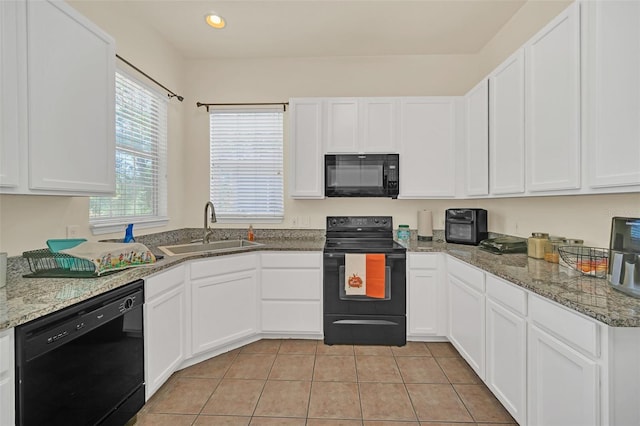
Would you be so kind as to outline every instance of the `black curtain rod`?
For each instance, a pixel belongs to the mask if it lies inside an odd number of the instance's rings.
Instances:
[[[153,78],[143,71],[116,53],[116,57],[138,72],[140,73],[153,82],[168,92],[168,97],[171,98],[176,97],[181,103],[184,99],[184,97],[177,94],[166,87]]]
[[[211,106],[256,106],[277,105],[281,105],[286,112],[289,102],[264,103],[205,103],[197,102],[196,105],[198,107],[202,107],[202,106],[206,107],[207,112],[209,112]]]

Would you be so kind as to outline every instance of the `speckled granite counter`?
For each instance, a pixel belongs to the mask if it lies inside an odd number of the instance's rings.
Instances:
[[[583,275],[573,269],[544,261],[530,258],[525,254],[513,254],[497,255],[481,250],[476,247],[442,242],[424,242],[412,241],[410,252],[443,252],[495,275],[553,301],[614,327],[640,327],[640,299],[634,298],[615,290],[608,285],[606,280]]]
[[[152,265],[127,269],[113,274],[100,277],[84,279],[58,278],[25,278],[21,276],[29,271],[27,260],[20,257],[10,258],[8,269],[7,285],[0,289],[0,330],[16,326],[59,310],[105,292],[187,261],[210,257],[234,254],[235,253],[209,253],[166,257]],[[324,246],[324,231],[314,230],[258,230],[256,242],[264,244],[242,252],[271,250],[284,251],[321,251]],[[163,233],[137,237],[136,240],[148,246],[155,253],[160,253],[156,246],[188,243],[197,238],[202,238],[202,229],[184,229]],[[213,239],[237,239],[246,237],[246,230],[229,230],[215,229]]]
[[[482,251],[476,247],[440,242],[419,242],[412,240],[409,252],[444,252],[531,291],[614,327],[640,327],[640,300],[615,291],[602,279],[584,276],[573,270],[543,261],[529,258],[523,254],[496,255]],[[29,270],[25,259],[17,258],[10,262],[7,286],[0,289],[0,330],[16,326],[134,281],[187,261],[229,254],[211,253],[166,257],[153,265],[129,269],[107,276],[89,279],[24,279],[21,275]],[[247,251],[277,250],[282,251],[322,251],[324,244],[324,230],[256,230],[257,241],[265,245]],[[202,229],[185,229],[138,237],[137,241],[146,245],[156,252],[156,246],[187,243],[202,236]],[[236,239],[245,237],[245,230],[216,230],[212,239]]]

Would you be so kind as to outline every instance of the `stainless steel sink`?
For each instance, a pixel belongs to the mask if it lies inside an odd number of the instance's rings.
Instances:
[[[204,244],[200,242],[196,243],[166,246],[158,246],[159,249],[169,256],[175,256],[187,254],[209,253],[216,252],[230,252],[246,250],[253,247],[262,246],[263,244],[245,240],[221,240]]]

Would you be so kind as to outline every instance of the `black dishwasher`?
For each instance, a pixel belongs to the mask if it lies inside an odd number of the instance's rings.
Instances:
[[[16,327],[16,424],[21,425],[123,425],[137,413],[145,403],[143,323],[143,281],[139,280],[20,326]]]

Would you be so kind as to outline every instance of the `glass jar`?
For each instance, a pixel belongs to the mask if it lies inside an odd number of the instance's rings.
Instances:
[[[548,233],[533,232],[531,237],[528,238],[528,256],[537,259],[544,259],[544,248],[547,241],[549,237]]]
[[[545,242],[544,251],[544,257],[545,261],[552,263],[559,263],[560,255],[559,250],[560,246],[564,245],[564,241],[566,241],[564,237],[558,237],[552,236]]]
[[[399,243],[405,247],[409,248],[410,234],[409,225],[399,225],[397,232],[397,239],[398,243]]]

